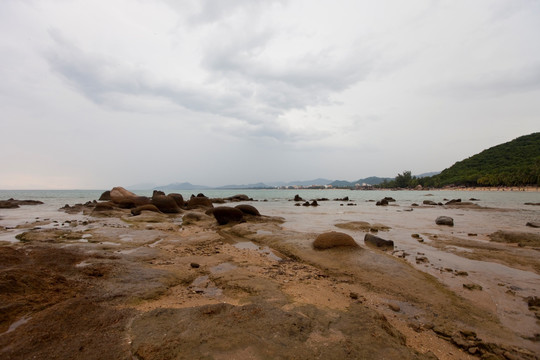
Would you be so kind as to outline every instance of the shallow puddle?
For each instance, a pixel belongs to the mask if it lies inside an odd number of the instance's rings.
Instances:
[[[278,261],[282,260],[281,258],[274,254],[272,250],[267,246],[261,247],[258,245],[250,241],[247,241],[243,242],[239,242],[233,245],[238,249],[245,249],[258,251],[260,253],[265,255],[271,259],[274,260]]]
[[[210,268],[211,273],[222,273],[226,272],[231,271],[237,268],[237,266],[233,264],[226,262]]]
[[[190,287],[195,293],[202,294],[209,297],[218,297],[222,296],[223,292],[220,288],[216,287],[214,283],[210,280],[208,276],[200,276],[194,280]]]

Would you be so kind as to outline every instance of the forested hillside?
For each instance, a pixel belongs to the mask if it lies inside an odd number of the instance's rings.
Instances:
[[[425,185],[441,186],[450,185],[483,186],[507,186],[540,185],[540,132],[520,137],[512,141],[485,150],[478,154],[456,163],[449,168],[444,170],[438,175],[425,179]]]

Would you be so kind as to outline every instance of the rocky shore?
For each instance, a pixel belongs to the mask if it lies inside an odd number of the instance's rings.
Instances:
[[[471,279],[473,274],[455,267],[438,268],[429,261],[436,260],[429,254],[411,256],[391,230],[401,224],[354,221],[337,222],[327,231],[300,231],[276,214],[268,215],[248,197],[239,195],[224,199],[211,199],[201,194],[185,199],[180,195],[155,192],[152,197],[140,197],[120,187],[104,193],[99,201],[68,205],[59,210],[70,220],[33,218],[12,228],[0,227],[0,236],[16,233],[17,241],[0,241],[0,358],[11,359],[416,359],[539,359],[540,323],[524,334],[501,320],[501,314],[486,297],[488,291]],[[460,232],[461,217],[456,226],[436,225],[434,215],[432,225],[406,235],[415,242],[429,243],[430,248],[492,264],[502,264],[540,275],[540,230],[532,227],[518,233],[500,229],[491,240],[468,231],[465,239]],[[513,301],[524,309],[523,317],[540,319],[540,300],[535,296],[520,298],[521,290],[499,280],[503,295],[498,301]],[[448,203],[451,213],[491,211]],[[462,287],[459,292],[441,281],[442,276]],[[415,211],[437,209],[443,206],[414,206]],[[400,204],[372,207],[381,213]],[[298,209],[306,212],[316,207]]]

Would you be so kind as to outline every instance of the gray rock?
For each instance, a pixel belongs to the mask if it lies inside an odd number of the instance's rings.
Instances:
[[[394,247],[394,242],[391,240],[386,240],[374,235],[367,233],[364,238],[364,242],[368,245],[383,249],[393,249]]]
[[[454,226],[454,222],[453,218],[446,216],[439,216],[435,221],[437,225],[443,225],[450,226]]]

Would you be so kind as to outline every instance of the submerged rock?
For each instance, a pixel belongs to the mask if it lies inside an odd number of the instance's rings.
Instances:
[[[321,250],[337,247],[347,247],[358,248],[359,246],[351,236],[345,233],[332,231],[332,232],[323,233],[318,236],[313,243],[313,247],[316,249]]]

